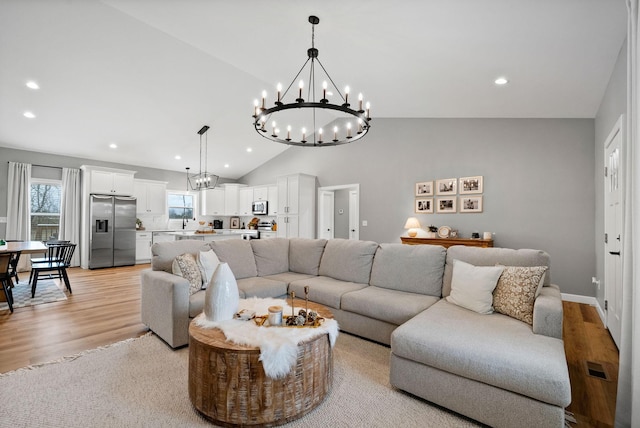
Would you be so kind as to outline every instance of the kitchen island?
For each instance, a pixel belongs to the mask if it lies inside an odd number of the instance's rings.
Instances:
[[[194,230],[167,231],[163,232],[154,232],[154,242],[156,242],[156,235],[162,235],[158,241],[163,240],[179,240],[190,239],[201,240],[207,242],[216,240],[235,239],[241,239],[245,235],[250,235],[257,237],[259,232],[255,230],[239,229],[214,229],[215,233],[198,233]]]

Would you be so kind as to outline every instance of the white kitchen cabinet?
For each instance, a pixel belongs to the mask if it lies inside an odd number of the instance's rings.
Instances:
[[[277,232],[269,231],[260,231],[260,239],[266,239],[275,238],[277,234]]]
[[[293,174],[295,175],[282,176],[277,178],[278,199],[277,204],[278,208],[277,217],[278,228],[276,236],[290,238],[294,237],[311,238],[315,238],[315,223],[316,177],[304,174]]]
[[[96,169],[90,169],[90,184],[89,188],[91,194],[109,194],[127,196],[133,195],[134,191],[134,172]]]
[[[215,189],[200,191],[200,197],[201,215],[225,215],[225,189],[219,188],[213,188]]]
[[[268,186],[268,216],[276,216],[278,212],[278,187],[275,185],[271,186]]]
[[[252,215],[252,203],[254,200],[254,187],[244,187],[239,190],[239,216],[248,216]]]
[[[158,181],[146,180],[140,180],[136,179],[134,182],[134,195],[137,200],[137,213],[141,214],[158,215],[166,214],[167,210],[166,199],[166,191],[167,183]]]
[[[256,201],[268,201],[268,187],[266,186],[260,186],[254,188],[253,196],[253,200]]]
[[[136,234],[136,264],[149,263],[151,259],[151,254],[152,232],[140,232],[139,230]]]
[[[234,183],[227,183],[223,184],[225,195],[225,214],[231,216],[236,216],[240,215],[239,202],[239,192],[241,188],[245,187],[245,185]]]

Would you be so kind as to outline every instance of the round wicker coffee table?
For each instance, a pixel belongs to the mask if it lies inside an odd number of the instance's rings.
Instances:
[[[217,329],[207,329],[199,327],[192,322],[189,327],[189,397],[195,408],[210,421],[222,426],[241,426],[264,427],[280,425],[301,417],[317,407],[324,399],[332,385],[333,361],[328,334],[322,335],[298,345],[298,359],[295,367],[285,378],[275,379],[267,377],[260,360],[260,348],[237,345],[227,342],[223,332]],[[309,309],[315,310],[323,318],[333,318],[330,310],[324,306],[309,302]],[[304,307],[304,301],[295,301],[297,307]]]

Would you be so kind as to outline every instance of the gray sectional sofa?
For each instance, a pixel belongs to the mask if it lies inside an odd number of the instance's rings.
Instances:
[[[549,257],[544,251],[454,246],[449,248],[427,245],[378,244],[370,241],[330,240],[293,238],[289,239],[202,241],[180,241],[153,244],[151,268],[141,274],[141,314],[143,323],[174,348],[188,344],[188,322],[203,310],[205,290],[190,295],[187,279],[171,274],[172,261],[177,255],[213,249],[220,261],[228,263],[237,280],[240,297],[284,297],[290,290],[303,297],[305,286],[309,286],[309,299],[330,308],[342,330],[391,346],[390,383],[400,389],[489,425],[498,427],[527,426],[564,426],[564,409],[571,401],[570,385],[562,338],[562,306],[559,289],[551,284],[548,273],[544,278],[544,286],[535,301],[532,325],[498,313],[483,315],[460,307],[443,299],[450,294],[454,259],[478,266],[550,266]]]

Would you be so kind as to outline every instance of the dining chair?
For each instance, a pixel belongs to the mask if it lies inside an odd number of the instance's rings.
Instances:
[[[13,256],[10,261],[10,276],[15,279],[16,286],[19,282],[18,271],[18,265],[21,253],[22,252],[16,252]],[[6,242],[25,242],[22,240],[6,240]]]
[[[71,243],[69,242],[71,241],[67,240],[49,239],[51,240],[43,241],[43,243],[49,248],[56,245],[59,244]],[[51,254],[48,253],[45,257],[37,258],[31,258],[31,263],[37,263],[51,261]]]
[[[10,261],[12,260],[13,254],[12,252],[9,252],[0,254],[0,282],[2,286],[3,291],[10,310],[13,314],[13,301],[12,284],[12,280],[10,274]]]
[[[32,264],[31,280],[32,290],[32,298],[34,297],[37,283],[41,273],[48,273],[49,278],[59,278],[63,280],[68,291],[72,295],[72,291],[66,269],[70,266],[72,257],[77,244],[67,243],[64,244],[55,244],[50,246],[50,250],[48,254],[51,254],[51,258],[47,261]]]

